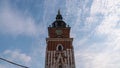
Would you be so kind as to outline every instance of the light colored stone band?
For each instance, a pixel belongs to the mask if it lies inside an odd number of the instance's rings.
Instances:
[[[46,38],[47,43],[49,41],[73,41],[73,38]]]

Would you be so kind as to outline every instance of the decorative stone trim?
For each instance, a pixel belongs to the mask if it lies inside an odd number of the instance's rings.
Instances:
[[[73,38],[46,38],[47,43],[49,41],[73,41]]]

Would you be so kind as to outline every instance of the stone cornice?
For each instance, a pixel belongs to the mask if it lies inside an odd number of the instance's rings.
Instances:
[[[73,38],[46,38],[47,43],[49,41],[73,41]]]

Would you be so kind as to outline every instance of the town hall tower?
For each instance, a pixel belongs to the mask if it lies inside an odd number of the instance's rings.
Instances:
[[[75,68],[75,62],[74,55],[74,51],[72,43],[73,42],[73,38],[70,37],[70,29],[71,27],[64,22],[62,16],[60,12],[60,10],[58,10],[58,14],[56,15],[56,19],[48,28],[48,38],[46,38],[47,48],[46,46],[46,51],[45,64],[45,68]]]

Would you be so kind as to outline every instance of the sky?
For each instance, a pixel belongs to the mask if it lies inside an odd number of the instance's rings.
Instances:
[[[48,37],[47,28],[50,25],[55,21],[55,18],[57,14],[58,9],[60,9],[63,17],[63,19],[66,23],[70,25],[71,29],[71,37],[74,38],[73,42],[75,58],[75,62],[76,68],[120,68],[120,16],[120,0],[0,0],[0,57],[5,58],[9,60],[28,67],[33,68],[44,68],[45,62],[46,37],[47,38]],[[0,60],[0,68],[21,68],[16,66]]]

